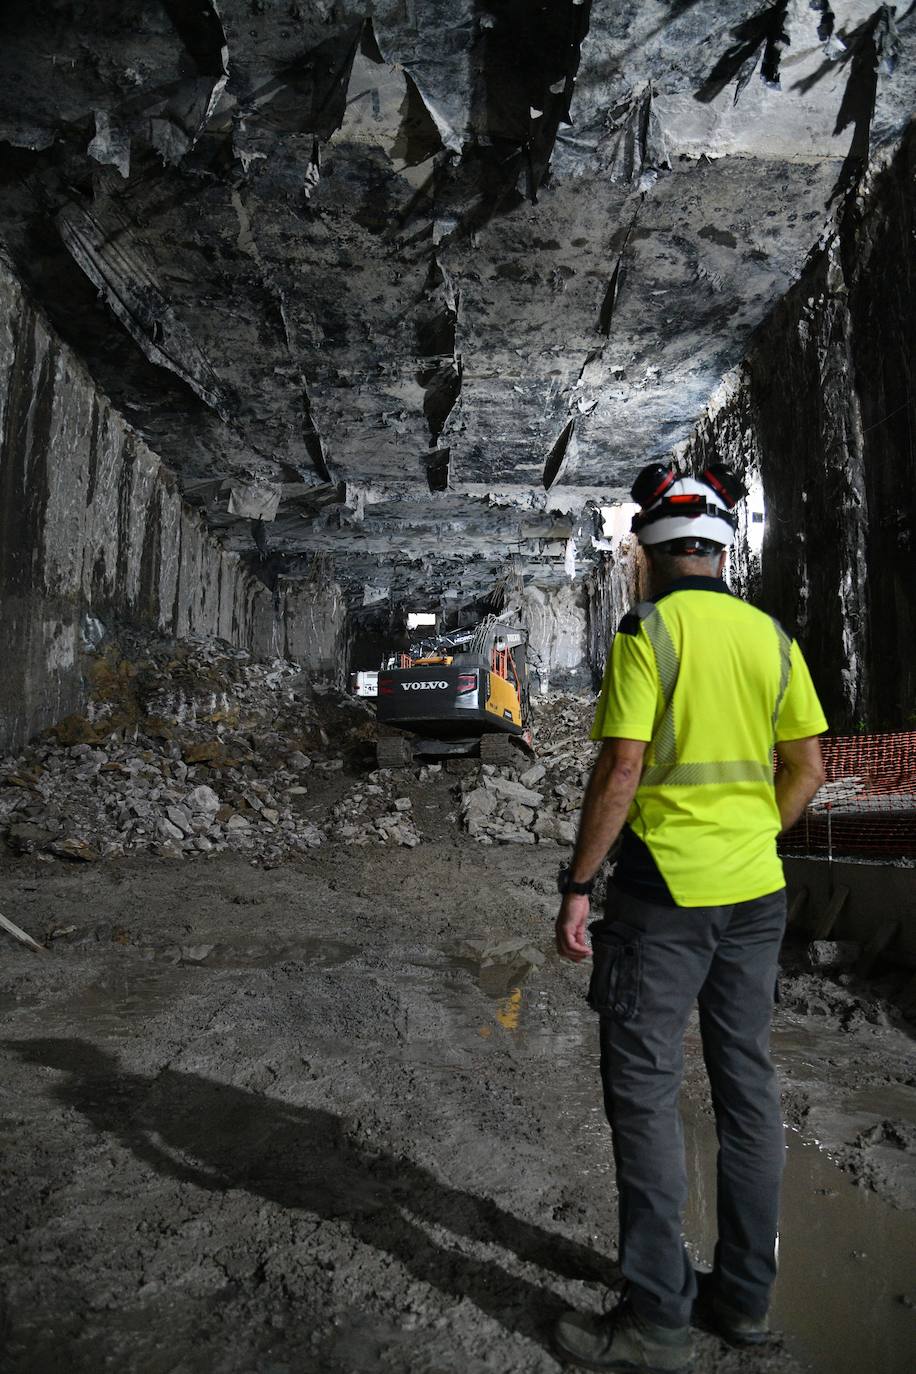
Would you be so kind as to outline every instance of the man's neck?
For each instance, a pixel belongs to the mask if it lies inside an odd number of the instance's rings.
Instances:
[[[653,597],[661,596],[672,587],[686,578],[701,578],[717,581],[721,581],[721,574],[716,565],[698,561],[696,566],[682,568],[668,575],[662,574],[650,569],[650,583],[651,593]]]

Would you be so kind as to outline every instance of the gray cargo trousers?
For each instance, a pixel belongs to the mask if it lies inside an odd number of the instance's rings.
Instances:
[[[600,1015],[601,1071],[607,1116],[612,1130],[619,1205],[619,1263],[633,1308],[647,1320],[671,1327],[687,1325],[696,1291],[696,1278],[681,1235],[687,1183],[682,1124],[678,1106],[685,1028],[694,1003],[698,1003],[703,1052],[711,1087],[718,1137],[716,1282],[723,1299],[752,1317],[765,1315],[775,1274],[779,1195],[784,1156],[784,1138],[777,1079],[768,1052],[780,944],[786,920],[785,891],[728,906],[684,908],[650,904],[610,888],[605,919],[592,924],[593,963],[588,1002]]]

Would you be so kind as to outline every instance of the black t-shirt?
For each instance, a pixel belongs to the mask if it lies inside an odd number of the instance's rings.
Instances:
[[[625,825],[621,834],[621,847],[612,879],[614,886],[619,890],[646,902],[673,907],[677,905],[648,847],[629,826]]]

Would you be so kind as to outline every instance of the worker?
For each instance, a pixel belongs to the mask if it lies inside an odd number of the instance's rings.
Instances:
[[[653,596],[625,615],[612,644],[591,735],[603,744],[587,785],[573,858],[558,882],[563,896],[556,927],[558,953],[573,962],[593,959],[587,1000],[600,1019],[601,1078],[613,1143],[619,1206],[619,1263],[623,1284],[617,1309],[600,1317],[569,1312],[555,1324],[555,1345],[564,1359],[596,1370],[683,1370],[692,1360],[691,1324],[706,1326],[734,1345],[757,1346],[768,1339],[767,1309],[775,1276],[778,1205],[784,1146],[778,1086],[769,1055],[769,1030],[787,902],[775,837],[795,822],[825,779],[818,738],[827,726],[801,651],[777,621],[731,594],[722,577],[744,487],[720,464],[693,479],[656,463],[639,474],[632,493],[641,508],[632,525],[646,556]],[[697,1279],[680,1232],[687,1185],[679,1102],[685,1027],[696,1002],[719,1139],[716,1245],[712,1272]],[[622,839],[603,918],[590,924],[589,897],[597,872],[618,835]],[[774,747],[781,766],[774,779]]]

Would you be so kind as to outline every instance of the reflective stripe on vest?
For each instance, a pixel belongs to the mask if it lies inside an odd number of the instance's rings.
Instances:
[[[779,622],[771,618],[777,635],[780,655],[780,681],[772,716],[773,734],[775,738],[779,714],[783,699],[788,685],[791,668],[791,640],[786,634]],[[771,749],[771,760],[775,761],[774,751]]]
[[[685,786],[722,783],[761,782],[772,784],[775,750],[771,748],[769,763],[752,760],[735,760],[687,763],[678,763],[674,705],[674,694],[681,666],[669,632],[655,602],[642,602],[632,609],[642,622],[653,651],[664,705],[662,715],[652,740],[655,762],[644,767],[639,786]],[[777,620],[770,618],[776,633],[780,658],[780,679],[772,714],[774,737],[780,709],[789,681],[791,641]]]

